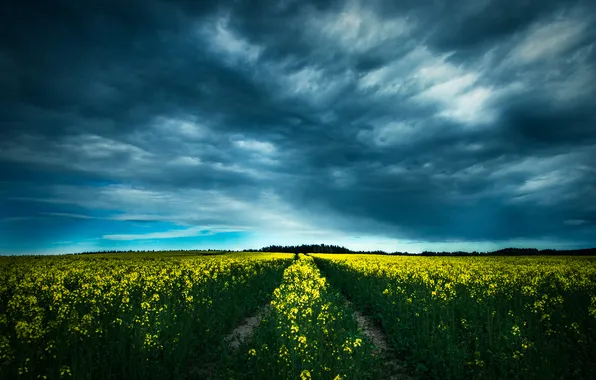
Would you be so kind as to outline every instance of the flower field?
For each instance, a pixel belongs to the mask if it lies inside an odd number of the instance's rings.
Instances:
[[[226,333],[242,319],[268,300],[272,291],[279,284],[283,270],[292,260],[293,254],[234,254],[218,256],[201,256],[157,254],[130,254],[126,255],[95,255],[47,257],[0,257],[0,379],[51,379],[71,377],[75,379],[158,379],[196,377],[201,378],[211,354],[216,351]]]
[[[317,263],[331,283],[341,288],[357,306],[375,316],[399,354],[408,360],[414,373],[435,378],[526,379],[596,378],[596,259],[587,257],[395,257],[371,255],[315,255]]]
[[[299,259],[285,270],[282,283],[273,293],[270,312],[259,328],[253,340],[240,349],[240,354],[234,363],[235,372],[228,373],[222,378],[281,379],[357,379],[378,378],[379,373],[374,371],[378,360],[372,353],[372,346],[358,329],[351,314],[344,305],[343,297],[331,288],[314,263],[312,257],[301,255]]]
[[[0,379],[376,379],[405,378],[391,373],[373,340],[359,328],[353,310],[358,310],[378,324],[387,341],[411,378],[438,379],[596,379],[596,257],[407,257],[403,256],[258,253],[235,253],[205,256],[181,253],[132,253],[39,257],[0,257]],[[264,315],[248,339],[232,349],[225,339],[232,330],[260,310]]]

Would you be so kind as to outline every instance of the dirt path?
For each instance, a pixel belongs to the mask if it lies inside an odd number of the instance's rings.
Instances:
[[[414,378],[409,375],[403,364],[403,360],[399,359],[394,351],[393,351],[385,334],[380,327],[376,325],[370,317],[355,309],[342,291],[345,302],[345,306],[352,311],[353,317],[356,321],[359,327],[368,339],[372,342],[375,347],[375,354],[379,355],[383,362],[383,371],[385,375],[384,380],[413,380]]]
[[[258,326],[271,305],[267,304],[261,308],[253,315],[244,319],[239,325],[224,338],[224,342],[230,351],[236,351],[241,345],[252,337],[254,331]],[[205,362],[190,369],[190,378],[195,379],[212,380],[218,371],[218,365],[217,360]]]
[[[225,337],[224,341],[228,344],[231,349],[235,350],[239,348],[242,343],[251,338],[252,335],[255,329],[260,323],[269,308],[269,303],[267,305],[258,310],[256,314],[247,318],[243,320],[241,324],[235,328],[232,332]]]
[[[384,379],[391,380],[411,380],[413,379],[407,372],[403,365],[403,361],[397,358],[394,351],[391,348],[387,338],[383,331],[378,326],[374,324],[371,318],[356,310],[352,307],[351,302],[346,299],[345,303],[348,308],[353,311],[353,316],[359,327],[363,332],[372,342],[376,348],[376,352],[383,360],[384,371],[387,377]]]

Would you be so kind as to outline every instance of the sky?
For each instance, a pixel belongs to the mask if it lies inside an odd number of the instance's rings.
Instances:
[[[492,250],[506,247],[579,248],[596,246],[596,3],[592,1],[513,0],[401,1],[259,1],[57,0],[49,2],[8,0],[0,14],[0,254],[62,253],[114,249],[233,249],[258,248],[272,244],[338,244],[354,249],[418,252],[426,250]]]

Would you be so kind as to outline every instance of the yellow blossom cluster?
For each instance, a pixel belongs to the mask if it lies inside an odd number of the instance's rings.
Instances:
[[[219,330],[221,325],[236,323],[244,309],[254,307],[249,304],[253,294],[265,293],[277,285],[282,271],[292,260],[292,255],[247,253],[207,256],[156,254],[80,255],[49,257],[8,257],[0,259],[0,377],[11,378],[23,373],[32,373],[34,378],[75,376],[82,369],[86,373],[95,365],[99,379],[101,371],[109,371],[112,364],[127,360],[118,365],[141,377],[143,371],[133,368],[145,366],[147,374],[154,372],[145,361],[163,366],[164,357],[177,355],[184,361],[183,351],[192,348],[196,341],[209,342],[225,332]]]
[[[301,379],[322,378],[350,378],[347,373],[357,371],[362,362],[371,359],[371,345],[363,341],[362,333],[358,331],[352,316],[347,312],[339,294],[332,291],[311,257],[301,254],[299,259],[285,270],[282,283],[273,293],[271,304],[271,311],[268,320],[269,330],[265,327],[260,339],[258,335],[249,352],[250,360],[255,363],[260,362],[263,367],[262,377],[272,364],[277,368],[276,378],[297,378]],[[272,342],[270,336],[275,336],[276,340]],[[359,378],[365,378],[364,374]]]
[[[596,359],[596,341],[593,334],[596,329],[596,257],[444,257],[365,255],[313,255],[320,268],[328,275],[330,282],[342,288],[361,308],[370,309],[379,316],[386,331],[398,350],[436,371],[435,376],[446,378],[457,378],[473,376],[490,378],[499,373],[514,373],[524,378],[564,378],[573,366],[575,373],[595,370],[590,366]]]

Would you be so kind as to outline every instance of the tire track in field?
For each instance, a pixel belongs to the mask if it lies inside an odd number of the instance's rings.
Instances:
[[[246,318],[231,332],[223,339],[233,351],[239,348],[241,344],[248,340],[250,340],[252,336],[254,331],[259,325],[270,307],[269,303],[261,308],[253,315]]]
[[[227,350],[230,352],[237,352],[243,343],[250,341],[255,331],[259,326],[264,318],[271,309],[271,304],[269,300],[265,305],[259,308],[254,314],[243,319],[229,334],[224,337],[222,349]],[[212,380],[218,373],[217,365],[212,365],[207,370],[203,370],[199,378],[207,380]],[[294,258],[294,261],[298,259],[297,253]],[[291,262],[288,266],[293,264]]]
[[[233,330],[223,339],[230,349],[236,350],[246,341],[250,340],[255,330],[259,325],[266,314],[270,309],[271,305],[269,301],[265,305],[258,309],[254,315],[247,317]],[[294,260],[297,260],[298,257],[296,253]]]
[[[341,294],[344,298],[344,303],[347,309],[352,311],[353,317],[357,323],[359,328],[375,347],[375,352],[383,361],[383,367],[387,380],[413,380],[413,377],[410,376],[403,365],[403,361],[399,359],[394,351],[393,351],[385,334],[381,328],[373,322],[371,318],[354,308],[342,290]]]
[[[379,355],[383,361],[383,365],[387,380],[409,380],[413,379],[407,372],[403,365],[403,361],[397,358],[395,352],[391,349],[386,336],[380,327],[377,326],[370,318],[354,308],[349,300],[345,299],[345,305],[348,310],[352,310],[352,314],[358,325],[358,326],[374,345],[375,347],[375,353]]]
[[[269,310],[270,308],[270,302],[258,309],[254,314],[243,319],[242,322],[227,335],[223,338],[223,345],[219,350],[227,350],[232,352],[236,352],[242,344],[250,340],[255,330],[260,324],[262,320]],[[219,364],[215,358],[213,361],[203,363],[199,366],[193,367],[190,372],[191,378],[195,379],[212,380],[218,378],[220,362]]]

